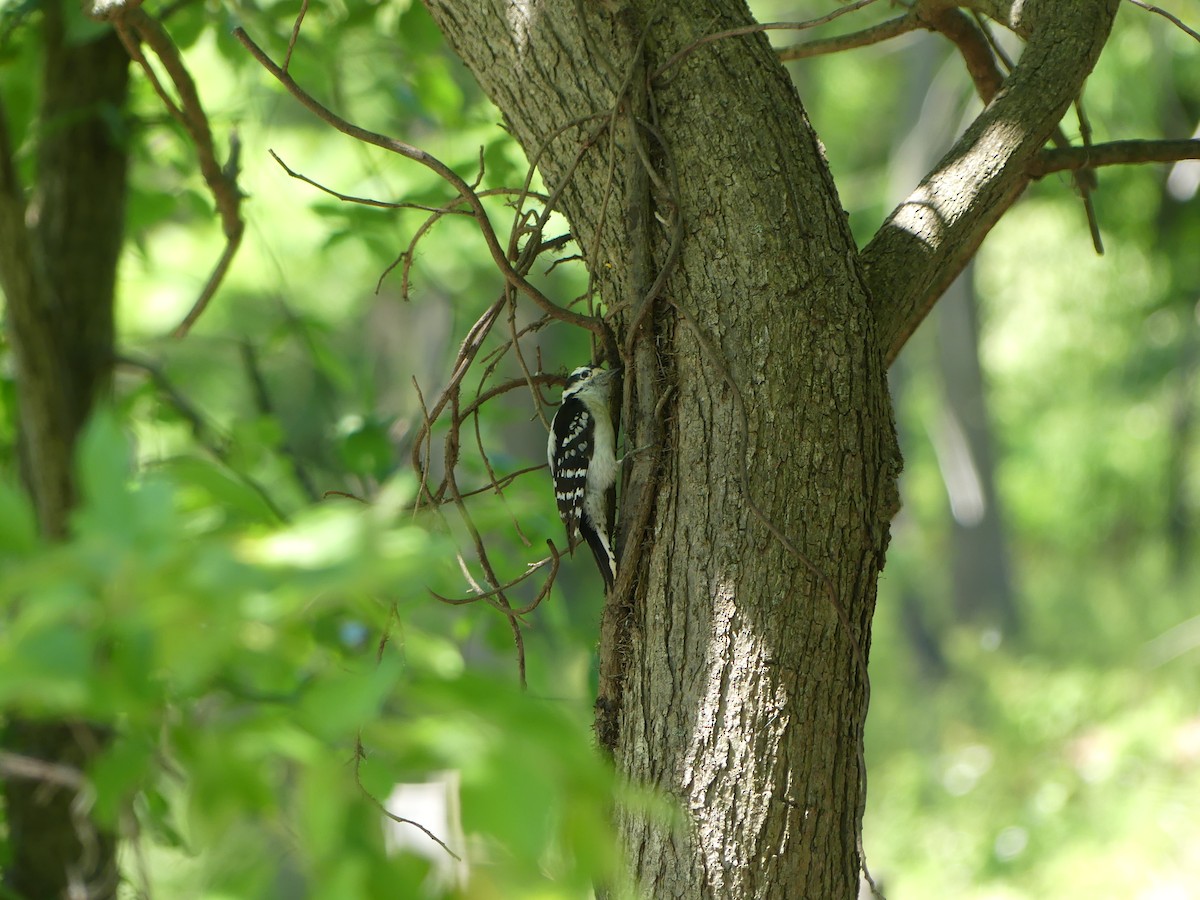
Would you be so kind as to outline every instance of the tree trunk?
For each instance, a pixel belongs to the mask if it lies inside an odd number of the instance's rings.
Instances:
[[[126,152],[122,118],[127,90],[128,54],[112,34],[82,42],[68,28],[66,3],[49,2],[42,5],[44,62],[37,127],[37,187],[28,214],[6,131],[0,137],[0,275],[6,295],[10,337],[16,360],[23,476],[33,499],[42,531],[50,539],[64,538],[74,496],[71,467],[76,440],[97,396],[107,387],[113,354],[113,304],[116,270],[123,234],[126,181]],[[111,831],[72,811],[76,791],[37,780],[7,779],[3,788],[11,854],[4,883],[19,896],[38,899],[62,896],[69,886],[85,887],[92,898],[116,896],[115,840]],[[105,744],[104,734],[86,723],[11,717],[4,727],[5,750],[82,770]]]
[[[863,799],[859,752],[867,695],[858,647],[865,651],[899,468],[884,372],[855,248],[825,163],[791,83],[761,34],[704,44],[652,82],[653,96],[638,96],[646,75],[701,35],[749,23],[743,3],[715,0],[687,10],[661,9],[637,54],[653,3],[633,4],[609,18],[594,4],[506,5],[429,0],[429,7],[454,47],[498,105],[532,159],[555,130],[585,114],[606,115],[623,83],[633,87],[619,99],[624,122],[616,134],[615,193],[605,205],[609,141],[603,127],[564,191],[562,203],[610,306],[628,300],[620,341],[658,270],[666,263],[675,208],[684,222],[678,264],[625,365],[635,382],[625,424],[629,448],[657,438],[621,503],[624,539],[621,576],[608,604],[602,642],[598,732],[626,776],[675,798],[687,816],[676,828],[639,808],[619,812],[633,882],[648,897],[847,897],[856,894],[860,863],[857,846]],[[556,188],[600,117],[551,141],[540,161],[548,183]],[[656,171],[643,179],[635,140]],[[631,108],[657,126],[630,126]]]
[[[1031,165],[1094,64],[1110,28],[1119,0],[977,0],[973,5],[1028,39],[1020,61],[986,108],[858,254],[823,157],[792,85],[761,33],[718,34],[752,22],[743,0],[512,3],[500,0],[424,0],[449,41],[497,106],[559,200],[614,322],[628,381],[623,414],[627,448],[651,447],[637,456],[621,493],[620,572],[602,621],[597,733],[623,773],[676,799],[685,814],[678,828],[634,807],[618,811],[633,883],[646,897],[849,897],[856,893],[863,796],[861,730],[868,699],[864,660],[899,465],[883,369],[1027,183]],[[922,11],[936,13],[954,3],[924,0]]]

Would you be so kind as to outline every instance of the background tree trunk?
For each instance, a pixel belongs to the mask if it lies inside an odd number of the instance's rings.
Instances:
[[[1004,518],[996,488],[992,431],[979,352],[979,329],[972,266],[968,266],[943,297],[937,308],[939,363],[944,393],[944,406],[939,431],[939,456],[951,509],[951,570],[954,608],[957,620],[995,628],[1007,639],[1019,635],[1021,619],[1016,603]]]
[[[32,495],[42,532],[52,540],[64,537],[73,500],[72,461],[76,440],[97,396],[107,388],[113,355],[113,301],[117,263],[123,238],[127,159],[123,116],[128,80],[128,54],[110,31],[98,39],[81,39],[68,28],[66,3],[50,2],[42,5],[44,61],[37,129],[37,187],[28,213],[6,132],[0,139],[0,271],[6,297],[10,338],[16,359],[23,477]],[[86,886],[89,898],[116,896],[115,838],[110,830],[72,812],[76,791],[38,781],[9,779],[3,787],[12,856],[4,880],[19,897],[46,898],[62,896],[69,884]],[[4,749],[81,770],[104,747],[105,736],[85,723],[12,717],[4,726]]]
[[[701,46],[656,79],[644,107],[670,151],[668,155],[646,128],[639,129],[658,172],[642,194],[632,127],[617,134],[616,193],[601,221],[609,163],[606,136],[584,153],[562,203],[585,253],[595,253],[601,294],[609,303],[638,301],[667,257],[670,234],[637,209],[648,202],[659,221],[671,222],[677,199],[684,233],[678,265],[628,368],[636,380],[626,441],[631,448],[655,433],[658,468],[623,498],[625,570],[606,612],[598,731],[625,775],[677,799],[688,821],[678,829],[637,808],[619,813],[634,882],[651,897],[846,897],[857,891],[862,793],[858,752],[867,696],[853,643],[865,650],[899,467],[882,362],[847,221],[794,88],[761,34]],[[625,80],[634,86],[696,37],[750,22],[743,3],[718,0],[684,10],[664,8],[646,33],[644,61],[636,55],[653,3],[632,4],[615,17],[567,3],[520,7],[430,0],[429,7],[450,41],[500,108],[532,159],[554,131],[584,114],[605,114]],[[540,160],[548,183],[557,187],[592,123],[554,139]],[[800,555],[788,550],[776,530],[830,579],[835,597]],[[673,389],[661,426],[653,414],[667,387]],[[642,105],[633,89],[620,99],[623,113]],[[637,530],[643,502],[652,504],[648,531]],[[679,177],[678,197],[672,197],[670,158]],[[835,605],[843,608],[855,633],[843,629]]]

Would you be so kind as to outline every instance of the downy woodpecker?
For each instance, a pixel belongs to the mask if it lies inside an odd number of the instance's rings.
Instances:
[[[566,527],[569,547],[573,553],[578,532],[591,548],[607,588],[611,588],[616,575],[616,562],[610,539],[608,515],[610,491],[614,491],[618,467],[615,451],[615,436],[609,405],[613,378],[621,369],[606,370],[584,365],[570,373],[562,398],[562,402],[553,419],[547,449],[549,466],[554,481],[558,512]]]

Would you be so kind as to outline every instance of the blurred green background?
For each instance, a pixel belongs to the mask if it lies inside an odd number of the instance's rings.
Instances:
[[[283,93],[228,33],[238,23],[279,59],[295,16],[295,4],[179,4],[165,21],[196,79],[219,142],[239,134],[247,237],[221,292],[186,340],[167,337],[201,289],[223,241],[190,144],[138,73],[127,134],[136,155],[119,299],[121,354],[115,407],[91,428],[81,456],[85,500],[69,545],[42,547],[17,486],[11,357],[0,345],[0,591],[11,623],[0,638],[0,709],[111,718],[124,733],[95,776],[99,807],[128,833],[129,897],[146,881],[169,897],[312,896],[394,896],[397,883],[437,894],[426,857],[383,853],[376,807],[354,784],[355,741],[368,751],[358,774],[373,796],[450,769],[462,779],[461,825],[474,861],[470,897],[575,897],[613,865],[604,819],[612,780],[589,750],[600,583],[586,558],[566,562],[551,597],[524,620],[529,694],[519,694],[509,619],[485,602],[450,607],[425,590],[466,598],[480,575],[458,516],[406,512],[418,488],[408,460],[422,416],[413,378],[429,403],[445,384],[462,335],[503,287],[470,220],[446,216],[414,248],[408,298],[393,268],[427,214],[346,204],[286,175],[267,149],[300,173],[347,195],[437,205],[451,198],[445,186],[416,165],[332,132]],[[892,370],[906,468],[872,642],[865,845],[870,866],[890,898],[1190,898],[1200,877],[1200,429],[1200,163],[1102,169],[1094,198],[1105,254],[1094,253],[1083,206],[1069,177],[1046,177],[1004,218]],[[314,4],[294,52],[291,74],[347,119],[431,151],[485,188],[520,185],[526,161],[418,3]],[[790,64],[861,244],[965,126],[978,105],[960,59],[923,32],[881,46]],[[1084,98],[1095,140],[1192,135],[1200,121],[1200,43],[1127,3]],[[468,501],[502,578],[515,578],[561,536],[544,471]],[[26,175],[37,61],[36,12],[18,4],[1,14],[0,85]],[[479,435],[498,474],[542,461],[545,436],[529,394],[514,392],[479,416]],[[556,325],[531,336],[545,372],[563,372],[589,355],[585,340]],[[556,299],[582,295],[587,277],[577,261],[536,277]],[[822,14],[825,3],[752,3],[762,22]],[[466,378],[471,391],[520,374],[511,356]],[[489,481],[478,453],[463,454],[463,489]],[[846,31],[891,14],[881,7],[833,27]],[[502,234],[512,223],[501,196],[488,206]],[[1163,4],[1195,26],[1200,3]],[[1076,143],[1080,125],[1070,112],[1062,127]],[[533,598],[533,582],[513,592],[514,603]]]

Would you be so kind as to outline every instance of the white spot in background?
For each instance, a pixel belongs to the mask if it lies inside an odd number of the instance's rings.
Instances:
[[[419,824],[442,841],[458,856],[457,860],[423,830],[411,824],[384,819],[385,842],[389,852],[407,851],[425,857],[432,863],[431,884],[427,886],[435,894],[451,891],[462,891],[466,886],[468,873],[459,803],[459,774],[455,770],[436,774],[433,781],[396,784],[383,806],[392,814]]]
[[[1025,828],[1017,826],[1010,826],[1002,830],[997,836],[994,843],[994,851],[997,858],[1003,861],[1009,861],[1020,855],[1028,847],[1028,834]]]
[[[987,508],[981,478],[964,430],[958,417],[947,408],[940,417],[939,428],[933,433],[933,446],[946,489],[953,517],[964,528],[977,527],[982,521]]]
[[[993,754],[987,746],[975,744],[962,748],[952,756],[942,775],[942,784],[946,791],[955,796],[964,796],[975,788],[981,778],[991,769],[993,762]]]
[[[1178,202],[1184,202],[1193,198],[1200,189],[1200,160],[1180,160],[1171,167],[1166,184],[1169,195]],[[1200,126],[1193,134],[1193,139],[1200,138]]]

